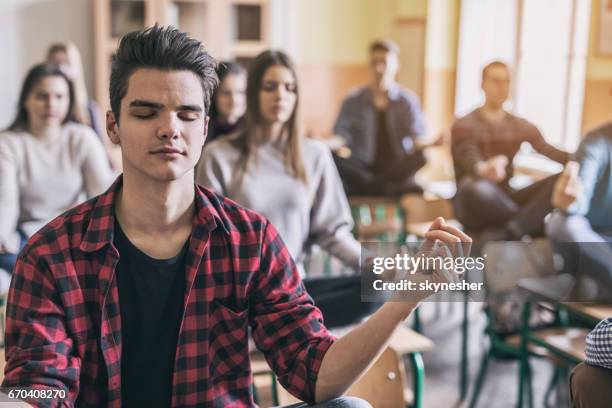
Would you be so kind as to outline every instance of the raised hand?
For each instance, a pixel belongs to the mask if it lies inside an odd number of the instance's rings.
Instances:
[[[508,164],[508,158],[503,155],[497,155],[485,161],[479,162],[476,166],[476,172],[479,176],[490,180],[496,183],[503,181],[506,177],[506,168]]]
[[[556,208],[567,210],[576,201],[583,191],[583,186],[578,174],[580,169],[579,163],[570,160],[566,165],[556,182],[553,191],[552,200],[552,205]]]
[[[448,260],[470,256],[472,240],[469,236],[457,228],[447,224],[442,217],[438,217],[434,221],[425,235],[425,241],[413,258],[422,258],[423,262],[428,258],[436,267],[430,268],[423,266],[416,270],[405,270],[395,274],[395,281],[409,280],[414,283],[415,288],[419,288],[421,283],[427,281],[434,284],[457,282],[461,273],[446,266]],[[395,296],[391,299],[408,301],[418,303],[435,292],[425,290],[415,289]]]

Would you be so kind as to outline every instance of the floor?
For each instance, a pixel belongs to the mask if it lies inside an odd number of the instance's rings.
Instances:
[[[434,341],[435,347],[433,351],[424,354],[426,376],[425,385],[424,408],[462,408],[468,406],[467,401],[459,402],[459,376],[461,337],[460,327],[463,315],[462,303],[425,303],[420,306],[425,335]],[[518,364],[514,361],[506,361],[492,360],[489,366],[488,373],[477,406],[481,408],[505,408],[516,407],[518,388]],[[485,321],[481,303],[470,303],[469,360],[470,384],[469,399],[477,376],[482,354],[486,347],[486,343],[482,335]],[[546,360],[536,360],[531,362],[534,375],[534,408],[547,407],[544,403],[544,395],[552,374],[552,365]],[[267,386],[263,388],[261,407],[271,406]],[[551,403],[556,408],[568,407],[569,403],[561,401],[557,402],[554,394]],[[561,392],[567,392],[566,388]]]
[[[434,350],[424,355],[426,373],[424,407],[438,408],[467,406],[467,402],[459,403],[459,376],[461,340],[460,327],[462,315],[462,303],[444,303],[437,305],[431,303],[423,305],[424,334],[433,340],[436,346]],[[491,407],[498,408],[515,407],[518,393],[518,363],[513,361],[492,360],[476,407]],[[485,323],[484,315],[481,311],[482,303],[470,303],[469,355],[470,387],[469,399],[477,376],[482,354],[487,344],[482,335]],[[533,387],[534,391],[534,407],[544,407],[544,395],[552,375],[552,365],[546,360],[536,360],[531,362],[534,375]],[[556,408],[570,406],[567,402],[556,403],[554,395],[551,401]]]

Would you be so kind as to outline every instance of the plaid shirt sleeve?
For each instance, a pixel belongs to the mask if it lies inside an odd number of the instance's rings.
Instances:
[[[64,312],[54,281],[44,258],[36,253],[38,249],[27,246],[17,260],[8,296],[6,315],[6,355],[7,359],[2,387],[29,387],[37,389],[65,389],[68,397],[63,401],[41,400],[37,402],[37,406],[73,406],[78,392],[81,361],[73,352],[73,342],[67,331]]]
[[[284,244],[274,227],[268,223],[264,231],[260,272],[255,281],[254,295],[250,296],[252,318],[253,338],[257,346],[261,350],[283,386],[292,394],[305,402],[315,403],[315,386],[318,372],[325,354],[335,339],[324,326],[321,311],[315,307],[311,298],[307,293],[295,266]]]
[[[612,317],[606,318],[608,319],[603,320],[587,335],[586,342],[586,348],[585,352],[586,356],[586,363],[592,365],[612,369]]]

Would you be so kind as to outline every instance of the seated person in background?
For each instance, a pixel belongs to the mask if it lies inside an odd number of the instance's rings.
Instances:
[[[96,133],[105,146],[110,161],[114,169],[119,170],[121,163],[121,155],[120,150],[108,140],[104,126],[104,122],[98,104],[93,100],[88,97],[83,71],[82,60],[78,48],[72,43],[57,43],[51,45],[47,52],[47,62],[56,64],[73,83],[74,91],[74,116],[77,121],[92,128]]]
[[[245,69],[238,63],[225,61],[218,64],[216,71],[219,79],[219,85],[213,96],[209,117],[208,134],[206,141],[207,143],[218,138],[238,131],[244,123],[244,116],[246,109],[246,85],[247,79]]]
[[[421,188],[415,181],[415,173],[426,164],[423,148],[441,143],[441,138],[431,142],[426,140],[424,119],[417,96],[412,92],[403,88],[396,82],[395,77],[399,67],[399,47],[390,40],[381,40],[373,43],[370,47],[369,54],[372,83],[354,91],[344,100],[333,131],[346,142],[346,152],[338,151],[334,158],[348,195],[399,195],[411,192],[422,192]]]
[[[509,181],[513,174],[513,160],[523,142],[529,142],[536,151],[560,163],[566,163],[570,155],[547,143],[537,128],[526,120],[513,115],[505,110],[503,106],[508,97],[510,81],[510,70],[504,62],[496,61],[484,67],[482,74],[482,87],[485,97],[484,105],[456,121],[452,128],[452,154],[457,185],[457,192],[453,200],[456,218],[470,231],[483,232],[482,240],[517,240],[525,235],[536,236],[543,235],[544,218],[551,210],[550,200],[556,176],[549,177],[520,190],[516,190],[509,186]]]
[[[74,113],[77,121],[92,128],[101,140],[106,139],[106,134],[99,106],[94,100],[89,99],[86,87],[81,57],[78,48],[72,43],[55,43],[49,47],[46,58],[47,62],[56,64],[71,81],[74,88]]]
[[[612,387],[612,318],[607,318],[599,323],[587,336],[585,353],[586,355],[586,361],[576,366],[572,372],[570,378],[570,384],[571,406],[574,408],[608,408],[612,406],[612,394],[610,390]]]
[[[547,221],[547,234],[564,258],[565,270],[576,275],[579,280],[587,278],[595,282],[593,289],[600,293],[590,294],[601,300],[612,299],[612,123],[589,132],[582,141],[576,154],[577,163],[570,161],[556,182],[551,203],[556,209]],[[588,292],[580,295],[589,296]],[[587,282],[578,281],[583,285]],[[581,288],[588,291],[588,287]]]
[[[113,59],[110,87],[111,112],[107,113],[107,131],[112,141],[121,146],[124,172],[107,192],[58,217],[31,238],[19,256],[7,302],[5,387],[66,390],[67,397],[61,406],[194,407],[254,407],[248,344],[248,326],[257,347],[263,352],[282,385],[299,398],[318,407],[364,407],[368,404],[358,399],[338,399],[383,350],[395,329],[428,293],[422,292],[410,302],[387,302],[366,321],[338,340],[330,335],[304,287],[287,248],[273,226],[264,217],[194,183],[194,170],[206,137],[206,115],[217,80],[214,61],[204,50],[202,44],[176,29],[156,26],[124,36]],[[288,118],[287,92],[295,102],[294,78],[281,68],[272,68],[260,89],[254,94],[269,111],[261,114]],[[469,254],[470,238],[439,218],[431,225],[422,251],[427,252],[439,243],[446,249],[458,242],[465,242]],[[452,278],[443,271],[426,276],[436,282],[446,282]],[[59,406],[58,401],[46,401],[48,405]]]
[[[34,66],[26,76],[19,98],[17,116],[8,129],[0,134],[0,268],[11,273],[18,254],[26,239],[56,216],[87,198],[99,194],[109,186],[113,178],[102,144],[91,128],[75,122],[72,84],[62,71],[53,63]]]
[[[295,69],[288,56],[280,51],[265,51],[251,61],[247,87],[247,110],[244,131],[206,145],[195,181],[267,217],[278,230],[304,277],[304,262],[310,253],[311,246],[316,244],[354,269],[359,271],[361,247],[352,234],[353,222],[346,196],[329,150],[322,142],[304,137],[298,130],[298,115],[299,89]],[[324,312],[328,325],[333,319],[320,297],[329,290],[345,292],[351,298],[343,300],[336,296],[329,296],[334,315],[343,320],[369,312],[372,304],[360,302],[360,277],[357,272],[355,276],[327,279],[310,286],[311,280],[306,280],[306,287]]]

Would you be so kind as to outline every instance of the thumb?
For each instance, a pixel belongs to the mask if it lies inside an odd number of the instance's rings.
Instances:
[[[570,161],[566,163],[564,170],[568,175],[572,177],[576,177],[578,174],[580,167],[579,163],[578,163],[574,161]]]

